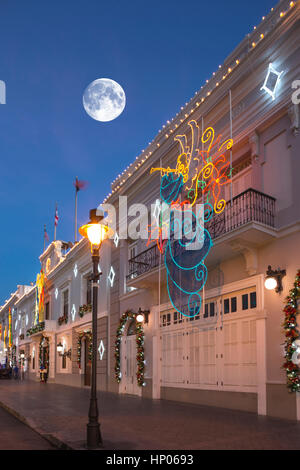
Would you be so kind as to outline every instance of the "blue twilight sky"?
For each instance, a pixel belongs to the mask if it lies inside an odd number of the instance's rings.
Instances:
[[[33,282],[39,269],[39,256],[43,248],[43,228],[45,223],[51,240],[53,236],[55,200],[58,202],[59,220],[57,236],[67,241],[73,240],[74,188],[72,184],[77,174],[80,179],[89,181],[89,188],[79,193],[79,223],[87,220],[89,209],[97,206],[110,189],[110,183],[143,149],[167,120],[173,117],[211,75],[233,49],[276,3],[270,0],[254,0],[247,2],[236,0],[216,0],[210,2],[199,0],[153,0],[149,1],[119,0],[112,2],[97,0],[0,0],[0,79],[7,83],[7,105],[0,105],[0,146],[1,168],[0,203],[1,226],[0,239],[0,306],[18,284]],[[100,77],[108,77],[120,83],[126,93],[127,103],[123,114],[113,122],[101,123],[93,120],[85,112],[82,105],[82,96],[87,84]]]

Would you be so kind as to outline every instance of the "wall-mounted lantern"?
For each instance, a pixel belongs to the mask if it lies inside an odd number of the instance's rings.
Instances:
[[[141,308],[140,307],[136,316],[136,321],[139,323],[143,323],[148,324],[150,311],[148,310],[141,310]]]
[[[266,273],[265,285],[266,289],[271,290],[275,290],[275,292],[280,293],[283,289],[282,283],[282,279],[286,274],[286,269],[280,270],[280,268],[276,269],[278,270],[272,270],[271,266],[269,264],[267,272]]]

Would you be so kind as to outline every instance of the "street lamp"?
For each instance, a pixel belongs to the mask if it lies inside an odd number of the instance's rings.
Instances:
[[[103,218],[103,215],[97,215],[97,209],[90,210],[90,222],[87,224],[80,227],[79,230],[80,235],[89,240],[91,244],[93,270],[92,279],[93,292],[92,313],[92,366],[91,389],[91,394],[89,412],[89,421],[87,425],[87,448],[92,449],[99,448],[102,444],[102,440],[98,418],[97,392],[96,373],[97,347],[97,311],[98,289],[98,282],[100,275],[98,268],[99,262],[99,251],[102,243],[108,234],[108,227],[105,225],[100,223]]]

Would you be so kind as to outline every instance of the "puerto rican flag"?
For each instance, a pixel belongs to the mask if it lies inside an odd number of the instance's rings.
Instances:
[[[44,225],[44,239],[48,241],[49,241],[49,237],[46,229],[46,225]]]
[[[58,210],[56,206],[55,215],[55,219],[54,224],[55,222],[55,228],[58,224],[59,217],[58,214]]]

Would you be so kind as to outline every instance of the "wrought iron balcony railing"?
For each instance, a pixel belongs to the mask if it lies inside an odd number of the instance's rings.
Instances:
[[[231,201],[227,202],[225,209],[220,215],[215,215],[205,226],[210,233],[212,239],[216,239],[250,222],[258,222],[270,227],[274,227],[275,217],[275,199],[256,190],[249,189],[234,197]],[[159,265],[159,251],[156,244],[129,260],[129,273],[126,278],[129,280],[135,278],[151,270]]]

